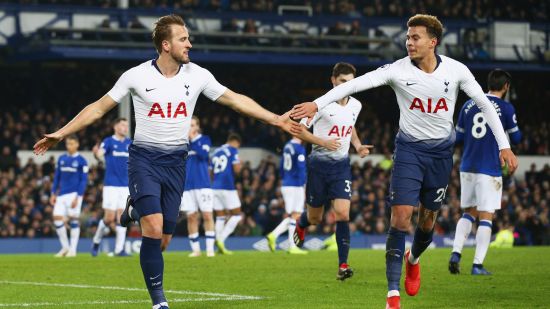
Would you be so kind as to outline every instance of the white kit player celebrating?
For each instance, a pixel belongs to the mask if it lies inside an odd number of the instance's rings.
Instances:
[[[350,143],[354,145],[359,155],[363,157],[369,154],[370,145],[362,145],[354,126],[362,107],[361,102],[349,96],[328,104],[326,108],[315,114],[309,125],[313,127],[313,134],[306,130],[301,130],[298,137],[313,144],[312,151],[308,159],[308,164],[306,197],[307,211],[301,215],[292,238],[298,247],[303,247],[306,228],[310,225],[316,225],[322,222],[324,211],[324,206],[330,205],[334,211],[336,222],[336,239],[338,250],[338,266],[337,279],[342,281],[353,276],[353,270],[348,264],[348,257],[350,244],[349,216],[352,185],[351,168],[349,154]],[[333,68],[331,80],[334,87],[352,80],[355,76],[357,70],[349,63],[337,63]],[[307,119],[302,119],[301,123],[307,126]]]
[[[459,264],[464,243],[471,231],[472,225],[478,216],[479,222],[476,235],[476,248],[471,275],[491,275],[483,266],[483,264],[491,239],[493,213],[501,208],[502,186],[502,169],[500,165],[498,154],[498,146],[491,129],[487,128],[484,116],[474,102],[468,101],[464,105],[459,115],[457,126],[457,142],[464,141],[464,149],[460,168],[461,186],[461,206],[464,210],[463,216],[457,223],[452,253],[449,263],[449,271],[453,274],[460,273]],[[511,79],[510,74],[502,70],[498,69],[490,72],[488,78],[488,98],[495,107],[505,130],[508,134],[512,143],[517,145],[521,140],[521,133],[517,125],[515,110],[512,104],[504,100],[510,87]]]
[[[124,248],[127,228],[120,225],[119,219],[122,212],[125,207],[127,199],[129,195],[128,184],[128,150],[131,143],[131,139],[127,137],[128,131],[128,121],[124,118],[117,118],[114,123],[114,135],[104,139],[100,145],[93,148],[94,156],[101,161],[105,161],[105,173],[103,187],[103,202],[104,218],[100,220],[95,234],[93,238],[93,244],[91,254],[94,257],[98,255],[100,243],[105,235],[109,234],[112,225],[116,222],[116,237],[115,242],[114,255],[119,257],[128,256]]]
[[[71,135],[66,138],[66,145],[67,153],[60,156],[57,162],[50,199],[50,203],[54,206],[53,214],[56,231],[62,247],[55,257],[75,257],[77,253],[77,249],[80,233],[79,215],[80,216],[83,197],[87,184],[88,165],[86,159],[78,153],[79,141],[75,135]],[[70,243],[67,235],[66,224],[67,219],[70,227]]]
[[[291,116],[295,118],[311,117],[333,102],[357,92],[385,85],[392,87],[395,93],[400,110],[399,130],[395,142],[394,164],[392,172],[390,187],[391,221],[386,244],[386,275],[388,283],[387,308],[400,308],[400,296],[399,289],[403,259],[406,263],[405,289],[408,295],[415,296],[420,288],[420,274],[419,257],[432,241],[433,229],[438,212],[444,199],[452,166],[452,158],[455,135],[453,127],[453,115],[458,93],[460,89],[475,101],[496,138],[500,151],[501,164],[507,163],[512,173],[517,167],[517,160],[511,149],[495,109],[467,67],[459,62],[448,57],[437,55],[435,51],[442,39],[443,25],[435,16],[419,14],[409,18],[406,45],[408,56],[336,87],[313,102],[302,103],[294,107]],[[405,251],[405,236],[408,232],[414,207],[418,207],[420,201],[418,221],[411,250]],[[300,132],[299,128],[293,126],[293,131]]]
[[[216,245],[220,253],[229,255],[233,253],[225,248],[225,240],[232,234],[242,218],[241,209],[241,203],[235,185],[235,176],[240,174],[241,164],[238,155],[238,150],[242,141],[240,136],[234,133],[230,133],[226,143],[214,151],[211,162],[211,168],[213,176],[213,181],[212,186],[214,194],[214,208],[216,216],[215,226],[216,234]]]
[[[202,93],[209,99],[289,132],[292,126],[287,114],[283,116],[273,114],[248,97],[234,92],[220,84],[208,70],[190,62],[189,51],[192,47],[188,31],[182,18],[176,15],[168,15],[159,18],[155,25],[152,36],[155,47],[159,55],[157,59],[147,61],[123,73],[112,89],[99,100],[87,106],[69,123],[54,133],[48,134],[34,145],[34,152],[39,155],[44,153],[51,147],[71,134],[84,128],[99,119],[118,104],[125,96],[131,95],[135,112],[136,128],[133,142],[129,149],[128,172],[131,201],[129,200],[120,220],[121,225],[125,226],[133,220],[139,220],[142,232],[142,242],[140,252],[140,262],[144,278],[154,309],[169,308],[164,293],[163,281],[164,265],[162,251],[168,246],[176,226],[185,178],[185,165],[188,148],[188,132],[198,96]]]
[[[186,212],[187,218],[188,234],[192,251],[189,257],[197,257],[201,255],[199,239],[199,219],[198,210],[200,209],[204,222],[207,256],[212,257],[215,255],[214,250],[215,234],[213,216],[213,193],[211,188],[209,170],[209,153],[211,146],[211,141],[209,137],[200,133],[200,122],[198,116],[193,116],[191,122],[189,133],[190,147],[186,167],[186,177],[185,186],[181,202],[180,210]]]
[[[293,237],[294,231],[296,227],[296,221],[304,210],[305,196],[306,168],[306,151],[300,139],[296,137],[287,142],[284,147],[279,168],[282,181],[281,193],[284,201],[285,209],[287,216],[273,231],[266,236],[270,250],[273,252],[276,250],[276,241],[279,236],[288,230],[288,242],[289,244],[288,253],[293,254],[307,254],[307,251],[300,249],[294,244]]]

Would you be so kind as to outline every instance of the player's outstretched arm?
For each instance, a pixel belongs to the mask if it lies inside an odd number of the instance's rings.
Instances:
[[[237,112],[277,127],[291,134],[292,121],[289,118],[290,111],[281,116],[268,111],[252,99],[244,95],[236,93],[229,89],[228,89],[215,101],[221,104],[229,107]]]
[[[308,143],[315,144],[330,150],[333,151],[337,150],[341,145],[338,139],[323,139],[314,135],[304,126],[300,124],[301,125],[295,125],[293,129],[293,135]],[[296,129],[299,128],[299,130]]]
[[[77,132],[99,119],[106,113],[118,104],[108,95],[104,95],[102,98],[95,102],[88,105],[76,116],[68,123],[65,126],[53,133],[47,134],[33,146],[34,152],[35,154],[40,155],[44,154],[48,149],[55,145],[69,135]]]
[[[370,154],[370,150],[375,146],[371,145],[363,145],[356,131],[355,127],[353,127],[352,134],[351,142],[360,158],[363,158]]]

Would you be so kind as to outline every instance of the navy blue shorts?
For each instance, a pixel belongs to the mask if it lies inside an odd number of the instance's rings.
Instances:
[[[432,210],[439,210],[444,199],[448,184],[453,163],[452,157],[441,158],[437,157],[424,156],[418,153],[398,149],[395,152],[393,158],[393,165],[390,186],[390,193],[389,200],[391,206],[396,205],[407,205],[418,206],[420,201],[425,208]]]
[[[163,223],[163,234],[173,234],[179,213],[179,209],[184,188],[186,170],[185,165],[167,166],[154,165],[145,161],[134,159],[129,159],[128,164],[129,188],[131,197],[134,201],[134,205],[140,216],[144,216],[159,213],[163,215],[164,225]]]
[[[351,167],[349,158],[341,161],[324,161],[310,157],[308,161],[307,173],[306,200],[308,205],[316,208],[324,206],[329,206],[330,201],[336,199],[351,199],[351,184],[352,186]]]

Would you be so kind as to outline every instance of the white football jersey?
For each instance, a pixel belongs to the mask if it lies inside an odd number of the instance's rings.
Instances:
[[[132,97],[136,122],[136,127],[133,144],[137,145],[162,147],[167,146],[180,146],[188,143],[188,135],[191,119],[198,97],[202,93],[211,100],[215,101],[224,93],[227,88],[221,85],[209,71],[193,63],[183,64],[176,75],[170,78],[163,76],[158,69],[154,60],[141,64],[128,70],[122,75],[108,94],[114,101],[118,102],[129,93]]]
[[[406,57],[372,71],[336,87],[323,96],[315,100],[319,110],[331,103],[354,93],[384,85],[390,85],[395,92],[400,111],[399,128],[407,135],[417,140],[448,139],[453,133],[453,115],[459,89],[463,90],[467,95],[473,99],[486,116],[487,122],[494,133],[500,149],[510,147],[496,111],[467,67],[461,63],[446,56],[438,56],[441,62],[433,73],[427,73],[416,67],[409,57]]]
[[[349,102],[345,105],[341,105],[336,102],[331,103],[315,114],[314,118],[310,122],[309,126],[313,126],[313,134],[323,139],[339,139],[341,145],[335,152],[318,145],[312,145],[312,151],[309,157],[327,160],[342,160],[348,157],[353,128],[360,112],[362,107],[361,103],[353,97],[349,97]],[[300,123],[305,124],[307,119],[303,119]]]

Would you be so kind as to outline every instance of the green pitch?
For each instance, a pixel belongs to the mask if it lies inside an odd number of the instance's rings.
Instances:
[[[165,291],[172,308],[384,308],[386,291],[384,252],[379,250],[351,250],[350,255],[350,264],[355,270],[354,277],[342,283],[335,279],[337,263],[337,252],[312,252],[305,256],[292,256],[282,252],[273,253],[259,252],[237,252],[232,256],[188,258],[186,252],[165,254]],[[0,255],[0,307],[64,308],[151,308],[147,292],[144,288],[138,257],[125,258],[91,257],[87,254],[80,253],[78,257],[71,259],[56,259],[51,255]],[[490,249],[485,265],[494,275],[486,277],[474,277],[469,274],[474,249],[468,249],[463,253],[462,274],[455,276],[448,274],[447,265],[450,249],[428,250],[421,259],[422,273],[422,288],[416,297],[406,297],[402,284],[402,308],[550,308],[550,258],[550,247]]]

